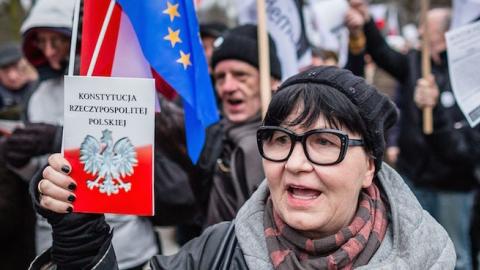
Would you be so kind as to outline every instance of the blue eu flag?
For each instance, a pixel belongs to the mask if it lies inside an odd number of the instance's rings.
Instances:
[[[185,114],[185,124],[188,153],[193,162],[197,162],[205,140],[205,129],[210,125],[218,121],[219,117],[212,86],[208,72],[207,64],[201,44],[196,16],[192,0],[117,0],[129,18],[135,31],[145,57],[153,69],[182,97]]]

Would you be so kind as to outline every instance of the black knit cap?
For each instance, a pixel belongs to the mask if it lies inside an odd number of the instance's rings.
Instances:
[[[200,34],[202,37],[206,36],[214,38],[218,38],[222,33],[228,29],[226,25],[220,22],[210,22],[208,23],[201,23],[199,27],[200,29]]]
[[[18,61],[22,58],[22,54],[20,48],[20,46],[16,43],[11,42],[0,45],[0,68],[2,68],[14,63]]]
[[[244,61],[257,68],[259,68],[257,33],[257,28],[255,25],[247,24],[246,25],[242,25],[227,31],[214,42],[214,51],[212,56],[211,63],[213,70],[220,61],[228,59],[234,59]],[[280,80],[282,75],[280,62],[276,52],[276,47],[274,42],[270,35],[268,37],[269,41],[270,67],[271,76]]]
[[[398,116],[397,108],[388,96],[381,93],[374,87],[366,83],[363,78],[353,75],[350,71],[330,66],[320,66],[308,70],[291,77],[280,86],[278,91],[289,86],[296,84],[313,83],[326,85],[335,88],[345,95],[358,109],[359,113],[367,128],[367,134],[363,134],[366,147],[372,151],[372,154],[375,158],[375,172],[377,173],[381,168],[385,147],[385,132],[396,123]]]

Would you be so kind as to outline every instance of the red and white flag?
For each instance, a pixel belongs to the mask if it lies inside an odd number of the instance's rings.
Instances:
[[[142,78],[155,78],[156,90],[169,99],[174,98],[177,94],[159,75],[150,65],[143,55],[137,36],[127,15],[121,9],[119,4],[116,3],[101,47],[98,56],[93,72],[93,76],[129,77]],[[111,1],[86,0],[84,3],[84,11],[82,35],[80,75],[86,75],[90,64],[101,28],[107,13],[108,7]]]

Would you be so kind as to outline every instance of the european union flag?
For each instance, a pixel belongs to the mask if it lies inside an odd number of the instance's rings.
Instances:
[[[198,24],[192,0],[117,0],[129,18],[135,31],[145,57],[153,68],[169,85],[173,87],[182,98],[185,112],[185,122],[188,153],[194,163],[198,160],[205,138],[205,129],[210,125],[216,122],[219,118],[214,96],[212,84],[209,77],[207,64],[201,44],[198,28]]]

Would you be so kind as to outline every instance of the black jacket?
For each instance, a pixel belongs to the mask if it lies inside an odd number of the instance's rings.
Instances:
[[[223,222],[210,227],[203,232],[202,235],[188,242],[177,254],[171,256],[155,255],[150,261],[151,270],[168,269],[174,270],[179,269],[185,270],[222,269],[234,269],[232,270],[248,269],[241,249],[236,239],[234,228],[234,222]],[[67,269],[71,270],[80,269],[105,270],[113,270],[118,269],[114,250],[111,244],[111,238],[112,234],[106,230],[90,230],[85,232],[85,237],[80,238],[75,245],[75,249],[84,257],[77,258],[71,250],[59,248],[54,246],[39,256],[32,264],[31,270],[47,269]],[[64,217],[62,223],[71,223],[70,219],[79,224],[83,228],[93,227],[100,228],[107,226],[102,216],[96,215],[82,215],[75,214]],[[74,228],[70,225],[68,229],[57,233],[57,235],[67,235],[73,232]],[[51,264],[52,259],[58,262],[58,257],[62,259],[63,264],[59,264],[55,265]],[[101,243],[93,243],[92,239],[102,239]],[[51,267],[41,268],[48,264]],[[55,249],[55,255],[51,254]]]
[[[2,163],[0,166],[0,237],[1,241],[0,250],[0,269],[26,269],[33,258],[35,254],[34,236],[35,226],[35,215],[31,203],[30,196],[28,196],[28,183],[23,180],[11,171]]]
[[[220,143],[216,142],[217,146],[212,148],[218,152],[211,154],[208,159],[215,157],[214,167],[207,170],[212,174],[206,178],[211,180],[211,184],[206,211],[206,219],[204,223],[204,227],[224,221],[228,221],[233,219],[240,208],[253,193],[264,178],[264,174],[260,154],[259,155],[256,139],[256,132],[261,123],[260,117],[258,116],[242,124],[233,124],[224,119],[219,123],[219,127],[223,135]]]
[[[166,256],[158,255],[152,258],[150,262],[152,269],[183,269],[187,270],[220,269],[230,269],[234,270],[241,269],[248,269],[241,249],[236,239],[234,228],[234,222],[223,222],[208,228],[198,237],[188,242],[177,254],[170,256]]]
[[[433,111],[434,131],[432,135],[425,135],[422,130],[422,111],[416,107],[413,96],[417,80],[421,78],[421,55],[419,51],[413,49],[406,55],[397,52],[389,47],[371,20],[364,27],[367,43],[367,51],[378,65],[396,78],[400,85],[399,95],[400,101],[399,105],[401,112],[399,141],[400,153],[397,165],[399,172],[419,186],[447,190],[469,190],[475,185],[476,181],[474,174],[475,161],[479,156],[480,132],[469,127],[456,102],[447,106],[440,101]],[[432,72],[440,91],[440,95],[451,95],[452,91],[449,77],[446,51],[441,56],[441,65],[432,61]]]

